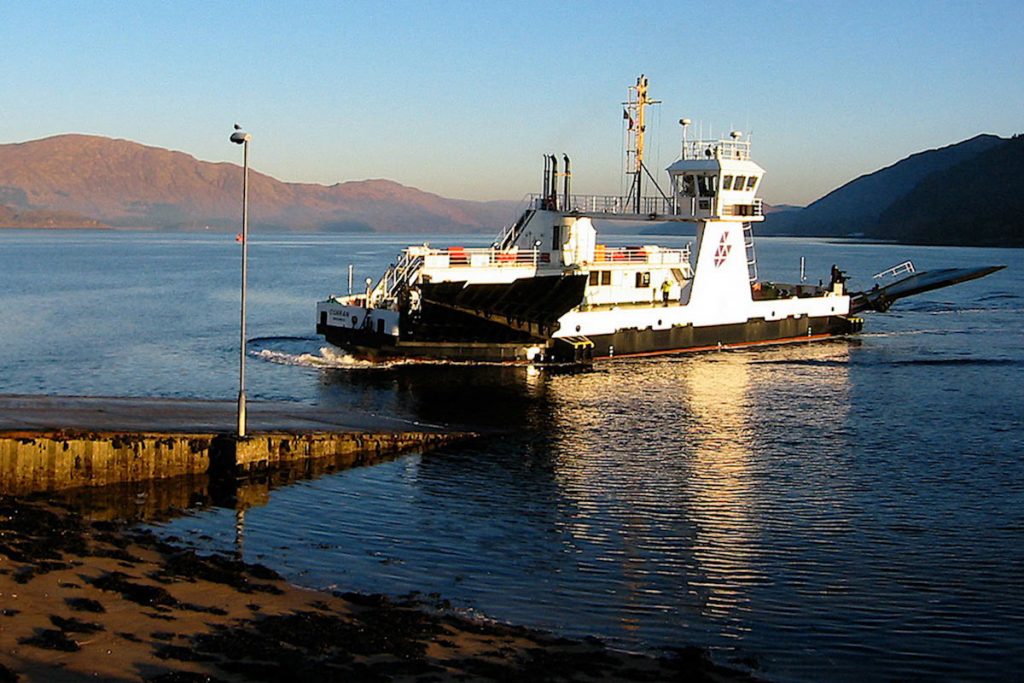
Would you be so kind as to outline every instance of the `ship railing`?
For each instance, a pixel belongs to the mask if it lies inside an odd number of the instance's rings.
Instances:
[[[595,246],[594,263],[599,264],[619,263],[630,264],[669,265],[675,264],[689,263],[690,255],[690,248],[688,244],[682,249],[668,249],[655,246],[631,247],[610,247],[600,244]]]
[[[535,212],[533,208],[526,208],[520,215],[515,222],[503,229],[493,243],[495,248],[500,249],[508,249],[514,244],[520,233]]]
[[[411,249],[406,249],[400,255],[397,261],[389,266],[371,292],[369,298],[370,303],[379,307],[386,306],[396,301],[399,293],[403,287],[411,285],[415,280],[424,263],[423,256]]]
[[[468,248],[460,246],[452,246],[445,248],[432,248],[416,247],[409,249],[422,258],[424,267],[429,268],[468,267],[511,267],[534,266],[551,262],[551,252],[542,252],[538,249],[520,249],[515,247],[508,249],[486,248]]]
[[[722,216],[764,216],[763,205],[763,200],[758,198],[753,200],[748,204],[724,204],[722,208]]]
[[[533,199],[533,195],[527,194],[520,201],[519,208],[516,213],[517,217],[514,222],[502,228],[495,240],[493,244],[494,248],[503,249],[509,249],[515,242],[522,230],[533,215],[536,207]]]
[[[748,160],[750,156],[750,140],[743,141],[735,140],[723,140],[713,139],[711,140],[697,140],[684,142],[682,149],[682,159],[687,160],[710,159],[729,159]]]
[[[878,273],[873,276],[873,279],[880,279],[887,276],[896,276],[903,273],[912,273],[917,272],[914,265],[911,260],[907,260],[890,268]]]
[[[403,282],[411,284],[412,280],[407,276],[404,280],[401,273],[408,268],[404,264],[411,259],[417,268],[485,268],[534,267],[547,265],[557,258],[551,252],[538,249],[520,249],[470,248],[459,246],[436,248],[419,246],[407,249],[401,261],[387,270],[385,286],[389,293],[396,293]],[[611,247],[599,244],[594,247],[593,264],[639,264],[662,265],[689,264],[691,252],[689,244],[681,249],[670,249],[657,246],[621,247]]]
[[[531,204],[535,209],[560,211],[569,213],[576,212],[583,214],[598,214],[614,216],[653,216],[676,215],[677,205],[674,200],[658,196],[641,197],[639,202],[633,197],[614,195],[570,195],[567,202],[564,194],[556,197],[534,194],[531,198]]]

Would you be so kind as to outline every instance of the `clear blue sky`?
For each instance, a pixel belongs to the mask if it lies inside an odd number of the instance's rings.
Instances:
[[[859,174],[874,171],[911,153],[988,132],[1005,136],[1024,131],[1024,2],[715,2],[415,2],[359,1],[305,2],[5,2],[0,3],[3,86],[0,90],[0,142],[18,142],[69,132],[100,134],[183,151],[205,160],[239,162],[240,151],[226,140],[236,120],[253,133],[252,167],[283,180],[324,183],[383,177],[454,198],[516,199],[538,187],[542,152],[567,153],[573,158],[576,192],[618,192],[623,138],[620,102],[640,72],[649,75],[652,96],[664,101],[651,112],[651,167],[666,167],[678,152],[680,116],[723,136],[731,127],[753,131],[754,156],[768,171],[763,195],[772,203],[807,203]]]

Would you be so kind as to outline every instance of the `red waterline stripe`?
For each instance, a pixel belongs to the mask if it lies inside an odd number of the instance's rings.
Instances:
[[[692,347],[625,354],[616,354],[612,356],[596,356],[592,360],[607,360],[619,358],[636,358],[695,352],[724,349],[747,348],[751,347],[822,340],[843,335],[826,334],[804,335],[796,337],[728,344],[697,347]]]

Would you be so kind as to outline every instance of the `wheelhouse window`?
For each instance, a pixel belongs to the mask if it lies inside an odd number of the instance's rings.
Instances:
[[[748,192],[754,189],[756,185],[758,180],[758,176],[751,176],[747,178],[747,183],[746,188]]]
[[[733,175],[726,175],[723,179],[722,187],[723,191],[727,191],[732,189]]]
[[[695,177],[692,175],[677,175],[675,178],[677,193],[683,196],[691,197],[695,196]]]
[[[736,191],[743,191],[744,188],[745,178],[744,176],[736,176],[733,188]]]
[[[717,187],[718,176],[716,175],[711,176],[707,175],[699,175],[697,178],[697,184],[699,196],[704,197],[714,197],[716,193]]]

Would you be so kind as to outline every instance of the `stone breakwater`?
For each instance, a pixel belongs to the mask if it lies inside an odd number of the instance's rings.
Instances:
[[[305,405],[254,402],[250,404],[249,437],[234,437],[234,402],[137,398],[61,397],[0,395],[0,492],[13,495],[87,487],[96,487],[193,475],[234,476],[327,460],[334,469],[367,464],[410,450],[428,450],[472,435],[380,416],[352,413],[340,414]]]
[[[49,433],[19,432],[0,434],[0,493],[17,495],[82,487],[91,487],[200,474],[244,474],[290,465],[299,461],[330,458],[335,466],[342,467],[370,464],[381,458],[410,450],[428,449],[469,436],[463,433],[417,432],[360,432],[266,433],[241,439],[225,435],[184,433],[90,432],[58,431]]]

